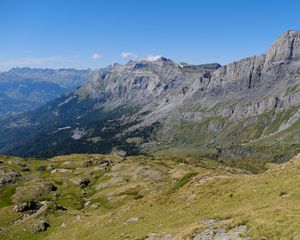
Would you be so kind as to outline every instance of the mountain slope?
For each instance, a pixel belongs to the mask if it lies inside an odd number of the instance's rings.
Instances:
[[[64,96],[28,114],[2,122],[0,130],[0,134],[7,137],[0,140],[0,150],[5,153],[23,156],[50,156],[68,153],[102,152],[106,153],[118,148],[132,154],[147,152],[158,154],[178,154],[200,156],[208,156],[222,160],[237,158],[259,158],[268,161],[282,162],[300,150],[299,139],[299,114],[300,94],[298,89],[300,81],[300,31],[286,31],[271,47],[265,54],[245,59],[223,66],[216,64],[209,64],[196,66],[176,63],[166,58],[161,58],[155,61],[131,61],[124,65],[116,64],[95,72],[87,83],[74,92]]]
[[[61,69],[57,70],[47,69],[15,68],[14,68],[8,71],[0,73],[0,118],[18,114],[34,109],[60,96],[61,94],[73,91],[77,87],[84,83],[88,79],[90,72],[89,70]]]
[[[65,239],[148,239],[196,240],[223,239],[296,239],[299,233],[300,156],[297,156],[287,163],[279,165],[275,164],[268,164],[268,171],[256,175],[234,168],[229,168],[207,159],[178,158],[134,156],[124,158],[117,155],[80,155],[74,154],[45,160],[33,159],[25,159],[1,156],[0,180],[0,239]]]

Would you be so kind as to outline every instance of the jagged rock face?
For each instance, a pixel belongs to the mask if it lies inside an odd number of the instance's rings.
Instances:
[[[272,109],[276,105],[279,107],[287,107],[293,105],[299,104],[300,98],[285,94],[287,88],[293,85],[299,81],[300,65],[299,59],[300,45],[300,36],[298,31],[288,31],[281,36],[266,53],[256,57],[252,57],[220,67],[218,65],[215,69],[192,68],[188,65],[183,67],[170,60],[163,58],[153,62],[134,62],[132,61],[125,65],[115,65],[104,70],[100,70],[89,82],[77,91],[80,96],[105,97],[106,106],[110,106],[114,107],[119,104],[135,104],[144,106],[150,103],[170,110],[180,105],[191,105],[200,101],[203,106],[208,108],[212,107],[219,102],[230,97],[234,92],[235,107],[238,112],[231,108],[230,111],[234,114],[224,113],[220,115],[239,117],[246,114],[252,115],[261,113],[268,109]],[[246,105],[240,110],[238,105]]]
[[[82,86],[76,93],[80,96],[89,96],[93,98],[97,98],[105,96],[106,104],[110,105],[123,104],[134,104],[143,106],[144,105],[151,102],[158,102],[162,100],[179,99],[184,96],[194,82],[199,81],[215,69],[192,69],[188,72],[188,66],[183,67],[169,59],[161,58],[153,62],[145,61],[131,61],[125,65],[116,64],[108,68],[99,70],[88,83]]]
[[[274,63],[278,62],[295,61],[299,61],[300,59],[300,32],[298,31],[288,31],[284,33],[283,33],[279,38],[266,53],[266,62],[268,63],[272,62]]]
[[[227,109],[226,107],[220,110],[219,114],[226,117],[231,116],[235,118],[239,118],[251,115],[260,114],[265,111],[274,108],[285,108],[297,105],[300,103],[299,93],[295,91],[293,94],[286,94],[287,88],[296,86],[300,80],[300,64],[299,60],[300,44],[300,33],[297,31],[288,31],[279,38],[266,53],[257,57],[253,57],[229,64],[220,68],[211,74],[211,78],[207,90],[204,94],[205,98],[201,101],[203,105],[212,106],[230,98],[234,93],[233,100],[233,106]]]
[[[194,66],[182,66],[169,59],[163,57],[155,61],[131,61],[124,65],[116,64],[105,69],[101,69],[93,75],[89,81],[76,91],[76,95],[80,98],[88,97],[102,102],[103,107],[108,111],[123,105],[139,107],[139,111],[135,117],[143,121],[131,129],[151,124],[165,117],[174,109],[180,106],[194,94],[199,91],[203,91],[209,83],[209,79],[213,71],[220,67],[218,64]],[[138,116],[143,113],[143,116]]]
[[[296,135],[299,116],[300,92],[298,88],[300,81],[300,31],[288,31],[280,36],[265,54],[248,58],[223,66],[216,64],[194,65],[178,64],[169,59],[161,58],[154,61],[131,61],[124,65],[116,64],[94,72],[89,81],[77,90],[50,103],[31,113],[5,121],[0,129],[0,135],[8,138],[0,140],[0,151],[11,154],[24,155],[24,151],[27,155],[45,156],[76,152],[109,152],[115,147],[133,153],[139,153],[141,149],[149,151],[152,145],[163,144],[175,146],[195,146],[212,147],[217,149],[216,156],[223,154],[230,156],[234,155],[251,156],[257,149],[244,149],[240,147],[262,141],[270,150],[279,132],[283,142],[288,138],[292,141],[298,141]],[[235,150],[219,150],[234,146]],[[293,151],[300,149],[299,145],[292,147]],[[24,139],[20,140],[20,134]]]

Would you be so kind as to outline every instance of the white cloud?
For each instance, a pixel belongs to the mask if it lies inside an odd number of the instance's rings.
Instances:
[[[125,52],[127,51],[121,53],[121,55],[122,58],[130,58],[128,57],[136,58],[137,56],[137,55],[131,52]]]
[[[145,57],[144,56],[143,60],[150,61],[155,61],[160,58],[161,58],[161,55],[149,55]]]
[[[103,56],[98,53],[93,53],[91,57],[91,59],[96,60],[98,60],[102,58],[102,57]]]

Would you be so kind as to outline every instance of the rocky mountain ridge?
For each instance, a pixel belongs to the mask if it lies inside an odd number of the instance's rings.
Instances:
[[[300,93],[298,88],[300,81],[300,31],[287,31],[280,36],[265,54],[248,58],[222,66],[215,64],[197,66],[180,64],[163,57],[154,61],[131,61],[124,65],[116,64],[94,72],[88,81],[75,91],[53,101],[30,113],[3,122],[0,133],[8,138],[0,140],[0,150],[5,153],[25,156],[49,156],[77,152],[109,152],[116,148],[133,154],[144,152],[159,154],[176,153],[178,148],[181,154],[208,155],[215,158],[253,158],[262,157],[267,161],[283,161],[300,150],[298,142]]]

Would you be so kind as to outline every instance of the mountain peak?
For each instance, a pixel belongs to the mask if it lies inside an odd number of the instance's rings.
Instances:
[[[300,34],[300,30],[289,30],[285,31],[282,35],[291,36],[291,35]]]
[[[280,62],[282,62],[292,60],[300,60],[300,31],[296,30],[288,30],[279,36],[279,37],[274,43],[268,51],[267,50],[266,57],[267,61]]]
[[[172,64],[177,66],[178,64],[174,61],[168,58],[164,57],[159,57],[155,59],[147,59],[147,58],[134,61],[132,60],[129,61],[125,66],[134,68],[135,70],[140,69],[146,68],[150,66],[163,66]]]

